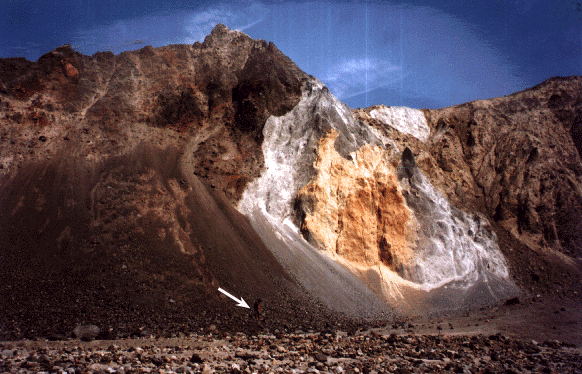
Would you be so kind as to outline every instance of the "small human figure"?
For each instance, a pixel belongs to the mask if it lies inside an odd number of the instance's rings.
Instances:
[[[254,306],[255,317],[257,320],[261,320],[262,314],[262,301],[261,299],[257,299],[255,302],[253,308]]]

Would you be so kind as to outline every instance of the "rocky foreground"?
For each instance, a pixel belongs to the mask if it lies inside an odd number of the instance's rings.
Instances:
[[[340,331],[265,335],[248,335],[241,333],[217,336],[192,334],[188,337],[167,339],[143,339],[83,342],[78,340],[59,342],[24,341],[0,344],[0,371],[16,373],[42,372],[75,373],[216,373],[268,373],[272,372],[303,373],[331,372],[368,373],[396,372],[401,373],[582,373],[582,357],[580,349],[554,340],[542,342],[517,340],[501,334],[489,335],[416,335],[407,333],[399,334],[392,330],[371,330],[352,334]]]

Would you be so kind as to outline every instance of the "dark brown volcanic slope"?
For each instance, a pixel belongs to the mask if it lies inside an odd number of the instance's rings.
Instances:
[[[219,286],[238,296],[245,295],[250,304],[257,298],[265,299],[274,325],[312,323],[303,313],[302,292],[286,275],[243,216],[231,206],[247,183],[259,174],[262,166],[262,125],[271,114],[282,115],[297,104],[304,74],[274,46],[218,25],[202,44],[169,46],[157,49],[149,47],[116,56],[106,52],[84,57],[65,45],[32,62],[17,58],[0,60],[0,300],[0,339],[69,334],[77,323],[94,323],[126,335],[142,328],[192,331],[213,323],[226,328],[257,328],[247,309],[233,307],[234,302],[216,292]]]
[[[158,130],[159,136],[190,140],[189,148],[196,150],[192,163],[196,172],[227,193],[229,200],[234,201],[248,181],[258,174],[262,163],[260,145],[263,124],[269,115],[282,115],[299,103],[301,83],[307,76],[271,43],[256,41],[242,33],[230,31],[219,24],[202,44],[169,46],[156,49],[149,47],[116,56],[108,52],[85,56],[74,51],[68,46],[61,47],[43,56],[35,63],[18,58],[0,60],[0,91],[2,98],[3,122],[14,129],[5,138],[25,129],[44,129],[48,143],[32,138],[27,146],[42,145],[40,159],[48,148],[53,152],[58,150],[64,138],[79,139],[84,143],[80,154],[118,154],[140,142],[152,143],[150,129],[173,130],[172,135]],[[155,139],[152,145],[164,148],[177,142],[163,139]],[[31,157],[19,155],[10,165]],[[207,139],[211,137],[221,139],[220,143]],[[140,130],[145,127],[136,124],[146,125],[147,134]],[[7,155],[14,149],[4,148]],[[59,133],[48,134],[48,130]]]

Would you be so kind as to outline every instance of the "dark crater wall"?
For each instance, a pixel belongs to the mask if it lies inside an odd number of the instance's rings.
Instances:
[[[218,25],[204,42],[191,45],[172,45],[161,48],[144,47],[140,50],[114,55],[108,51],[86,57],[74,51],[68,46],[64,46],[42,56],[36,63],[17,58],[0,60],[0,91],[6,98],[7,112],[4,119],[11,123],[61,126],[70,121],[72,126],[86,125],[112,138],[122,138],[128,126],[136,123],[179,132],[200,144],[190,144],[189,149],[199,149],[195,156],[196,164],[195,171],[224,192],[233,204],[239,199],[242,188],[259,174],[262,166],[262,154],[260,148],[264,123],[270,115],[283,115],[298,103],[301,95],[301,87],[307,76],[273,44],[260,40],[254,40],[242,33],[228,30],[224,25]],[[213,148],[201,142],[217,135],[224,140],[223,144]],[[243,172],[233,176],[234,164],[242,166]],[[12,99],[23,105],[11,105]]]
[[[0,60],[0,297],[4,301],[0,315],[0,340],[30,337],[64,337],[79,323],[93,323],[119,337],[143,332],[192,332],[216,323],[222,330],[258,330],[259,326],[246,309],[232,307],[232,301],[218,294],[218,286],[247,299],[249,303],[261,297],[274,317],[269,322],[272,326],[321,324],[323,312],[288,278],[244,217],[233,208],[247,183],[259,175],[263,164],[261,146],[263,124],[271,114],[283,115],[298,103],[305,74],[274,46],[218,25],[203,43],[143,49],[118,55],[106,52],[84,57],[65,45],[32,62],[17,58]]]

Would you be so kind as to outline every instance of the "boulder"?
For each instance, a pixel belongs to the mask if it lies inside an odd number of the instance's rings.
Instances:
[[[98,337],[101,331],[99,327],[95,325],[77,325],[73,331],[74,336],[81,340],[85,341],[89,341],[93,340]]]

